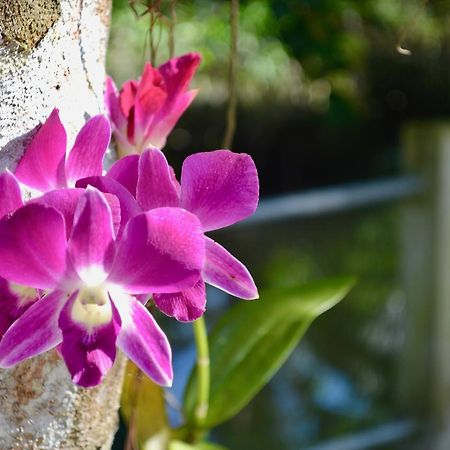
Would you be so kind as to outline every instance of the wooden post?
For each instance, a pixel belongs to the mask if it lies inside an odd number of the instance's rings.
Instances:
[[[400,375],[400,400],[408,413],[413,413],[420,418],[431,418],[432,442],[427,448],[439,450],[448,450],[450,446],[450,121],[437,123],[416,123],[407,125],[402,136],[402,143],[407,169],[425,177],[427,185],[427,192],[419,198],[409,200],[404,207],[401,233],[402,249],[402,273],[403,285],[407,301],[407,327],[405,347],[401,360]]]

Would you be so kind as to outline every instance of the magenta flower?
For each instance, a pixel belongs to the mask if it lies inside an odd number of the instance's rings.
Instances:
[[[134,216],[126,225],[120,238],[116,238],[114,212],[106,196],[90,186],[87,190],[65,189],[51,192],[27,204],[0,221],[0,276],[15,283],[43,290],[46,294],[29,308],[11,326],[0,341],[0,366],[6,368],[57,346],[75,383],[87,387],[97,385],[112,366],[115,359],[117,346],[157,383],[169,386],[172,378],[171,353],[167,339],[145,307],[133,296],[151,292],[175,292],[186,289],[195,284],[199,278],[204,259],[204,239],[198,219],[190,213],[179,208],[159,208]]]
[[[11,283],[0,277],[0,339],[13,322],[29,308],[33,303],[39,299],[39,293],[34,289],[29,287]],[[23,205],[20,188],[14,176],[10,172],[6,171],[0,175],[0,219],[12,213]]]
[[[155,147],[146,151],[140,156],[132,155],[119,160],[110,170],[105,178],[112,178],[125,186],[136,199],[142,210],[147,211],[166,206],[183,208],[197,216],[201,223],[203,232],[207,232],[225,227],[244,219],[253,213],[257,207],[259,192],[257,171],[253,161],[249,155],[223,150],[195,154],[187,158],[183,165],[180,185],[175,178],[173,171],[162,152]],[[206,282],[242,299],[254,299],[258,297],[257,287],[245,266],[215,241],[205,236],[205,261],[202,271],[202,277],[195,286],[175,293],[162,293],[154,292],[153,299],[157,307],[166,314],[182,321],[193,321],[204,313],[206,301],[205,286]],[[89,183],[99,185],[100,179],[88,179],[79,181],[80,188]]]
[[[9,214],[13,212],[17,209],[21,207],[23,203],[22,197],[19,185],[15,177],[8,170],[0,174],[0,219]]]
[[[34,303],[40,298],[39,292],[35,289],[8,282],[8,281],[0,277],[0,340],[15,320],[16,320]]]
[[[102,161],[110,141],[111,133],[109,122],[105,116],[98,115],[90,119],[82,128],[78,134],[71,150],[66,158],[67,135],[59,117],[59,111],[55,108],[45,122],[39,129],[31,141],[17,167],[15,174],[18,180],[27,186],[40,192],[46,192],[53,189],[64,187],[73,187],[78,179],[102,174]]]
[[[106,84],[105,103],[108,111],[120,156],[143,152],[148,146],[164,147],[168,135],[184,112],[196,96],[197,90],[186,90],[200,62],[200,56],[196,53],[190,53],[170,60],[155,70],[148,62],[145,66],[141,79],[127,81],[118,92],[111,78],[107,77]]]

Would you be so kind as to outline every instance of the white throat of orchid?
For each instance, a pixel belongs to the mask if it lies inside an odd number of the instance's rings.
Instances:
[[[38,294],[35,288],[25,286],[10,282],[9,287],[10,291],[16,295],[19,299],[18,304],[19,308],[25,306],[35,301],[38,296]]]
[[[79,290],[78,294],[73,304],[71,312],[71,316],[73,320],[85,326],[88,331],[92,331],[96,327],[104,325],[111,322],[113,313],[107,290],[102,286],[91,287],[89,286],[85,286]]]
[[[73,320],[85,326],[90,333],[96,327],[104,325],[108,323],[112,320],[112,308],[105,280],[107,275],[101,266],[93,265],[80,272],[80,277],[83,281],[79,289],[78,294],[73,304],[71,312],[71,316]]]

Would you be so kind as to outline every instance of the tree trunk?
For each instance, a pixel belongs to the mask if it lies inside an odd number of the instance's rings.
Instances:
[[[58,107],[67,130],[70,143],[87,118],[103,110],[102,96],[104,76],[104,60],[112,0],[0,0],[0,169],[13,168],[23,153],[24,146],[31,138],[37,125],[46,119],[54,107]],[[0,449],[110,449],[117,425],[119,399],[124,370],[125,357],[120,357],[102,385],[92,389],[83,389],[74,386],[63,363],[55,350],[23,363],[13,369],[0,371]]]
[[[98,114],[103,108],[104,59],[107,41],[110,16],[111,0],[0,0],[0,163],[2,168],[13,166],[23,152],[23,145],[34,128],[47,117],[54,107],[60,108],[61,118],[67,129],[69,137],[73,138],[88,116]]]

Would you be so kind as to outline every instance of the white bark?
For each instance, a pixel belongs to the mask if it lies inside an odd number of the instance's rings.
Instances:
[[[53,0],[60,9],[58,13],[59,17],[33,49],[30,44],[25,43],[15,30],[28,25],[27,21],[31,22],[41,20],[46,8],[40,10],[38,6],[30,12],[34,17],[27,16],[11,20],[8,14],[15,14],[17,9],[27,10],[26,4],[40,4],[53,3],[48,0],[0,0],[0,31],[3,41],[0,46],[0,168],[11,167],[23,153],[23,142],[33,128],[45,119],[54,107],[60,108],[62,120],[72,138],[84,122],[87,116],[96,114],[103,109],[102,95],[104,78],[104,59],[108,33],[110,5],[110,0]]]
[[[120,355],[115,365],[104,381],[99,387],[90,389],[77,388],[71,382],[66,368],[55,350],[22,363],[13,369],[0,371],[0,449],[5,450],[13,449],[20,450],[44,450],[79,450],[110,449],[118,422],[119,397],[122,385],[125,358]]]
[[[7,168],[13,169],[23,153],[24,146],[32,137],[35,127],[45,119],[54,107],[58,107],[71,142],[86,118],[103,110],[102,94],[104,75],[104,58],[107,39],[111,4],[111,0],[0,0],[0,170]],[[1,450],[14,449],[109,449],[117,426],[119,399],[124,369],[124,359],[121,355],[104,383],[96,389],[82,389],[72,385],[67,370],[54,350],[24,363],[13,369],[0,371],[0,446]]]

